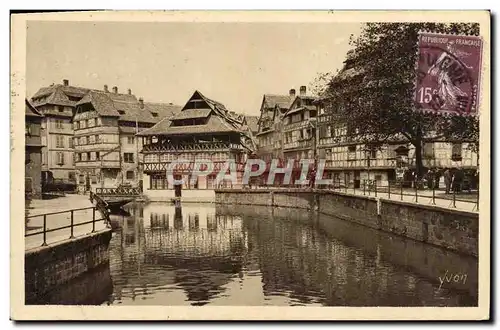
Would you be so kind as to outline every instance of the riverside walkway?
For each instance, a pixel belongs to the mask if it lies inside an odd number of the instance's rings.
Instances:
[[[387,186],[368,189],[367,187],[356,188],[348,187],[318,189],[314,189],[318,191],[330,191],[353,195],[373,197],[389,200],[401,201],[415,204],[424,205],[477,213],[479,212],[478,191],[455,193],[451,192],[447,195],[443,189],[418,189],[410,188],[390,187],[390,190]],[[271,187],[261,186],[259,187],[246,188],[253,190],[278,190],[286,188],[284,187]],[[309,188],[298,188],[292,188],[298,191],[303,191],[312,190]]]
[[[77,194],[45,200],[32,200],[27,211],[27,222],[25,234],[25,249],[28,250],[39,247],[43,245],[49,245],[54,243],[81,236],[107,228],[107,221],[101,213],[91,202],[88,195],[75,195]]]

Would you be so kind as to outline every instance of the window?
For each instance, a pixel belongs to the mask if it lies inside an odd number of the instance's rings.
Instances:
[[[57,155],[57,164],[62,165],[64,164],[64,153],[62,152],[58,152]]]
[[[135,141],[134,137],[129,137],[131,136],[127,137],[127,143],[130,144],[134,144],[134,139]]]
[[[153,117],[158,117],[158,113],[154,112],[151,113]]]
[[[86,122],[87,121],[84,120],[80,121],[80,128],[86,128]]]
[[[455,161],[461,161],[462,159],[462,143],[455,143],[453,144],[452,145],[452,160]]]
[[[74,122],[74,129],[80,129],[80,125],[79,121],[75,121],[77,122]]]
[[[98,126],[98,122],[97,118],[94,118],[93,121],[93,126]]]
[[[120,115],[124,115],[125,113],[126,112],[122,110],[118,110],[118,112]]]
[[[69,148],[73,148],[74,147],[73,144],[73,138],[71,137],[69,137]]]
[[[59,148],[64,148],[64,136],[59,135],[57,136],[56,137],[56,147]]]
[[[91,182],[92,184],[96,184],[97,182],[97,176],[95,175],[91,175]]]
[[[74,172],[69,172],[68,174],[68,178],[70,182],[76,182],[76,176]]]
[[[95,135],[95,143],[100,143],[99,136],[100,135]]]
[[[354,145],[350,145],[352,146],[348,146],[348,151],[351,152],[355,152],[356,150],[356,146]]]
[[[82,153],[78,153],[78,161],[82,161],[83,160],[82,155]]]
[[[129,163],[133,163],[134,161],[134,154],[132,153],[124,153],[124,162]]]
[[[84,184],[85,182],[85,176],[83,175],[79,175],[79,182],[80,184]]]
[[[91,152],[87,152],[86,155],[87,153],[87,160],[89,160],[90,162],[91,158]]]
[[[126,174],[126,179],[129,180],[134,180],[134,171],[127,171]]]
[[[93,119],[88,119],[87,122],[87,127],[93,127],[94,125],[94,119],[92,118]]]
[[[90,136],[87,136],[86,139],[86,144],[91,144]]]
[[[64,106],[58,106],[58,111],[60,112],[64,112]]]
[[[31,135],[31,126],[30,124],[26,122],[25,127],[25,135],[29,135],[27,136]]]
[[[55,125],[56,129],[62,129],[63,127],[63,122],[62,120],[56,119],[55,121]]]

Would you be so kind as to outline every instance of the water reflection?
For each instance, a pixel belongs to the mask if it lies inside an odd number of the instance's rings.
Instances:
[[[112,293],[104,300],[103,304],[158,305],[269,305],[390,306],[466,306],[477,305],[477,260],[457,255],[438,248],[386,234],[334,218],[296,210],[248,206],[231,207],[227,206],[185,204],[180,209],[168,204],[152,203],[145,206],[135,205],[128,209],[129,215],[114,215],[116,229],[110,244],[110,272],[113,282]],[[446,271],[468,273],[468,284],[439,286],[439,277]]]

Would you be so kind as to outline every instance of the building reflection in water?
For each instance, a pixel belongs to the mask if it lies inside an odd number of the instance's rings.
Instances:
[[[466,306],[477,305],[477,260],[457,255],[432,246],[390,235],[334,218],[298,210],[249,206],[225,206],[186,204],[179,208],[163,203],[152,203],[145,205],[131,205],[129,214],[115,217],[116,229],[110,244],[110,272],[113,285],[112,292],[101,303],[108,304],[157,305],[300,305],[355,306]],[[446,271],[467,273],[470,280],[464,287],[439,286],[438,278]]]

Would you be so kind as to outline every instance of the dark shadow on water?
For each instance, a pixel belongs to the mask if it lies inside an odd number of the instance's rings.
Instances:
[[[113,285],[110,273],[109,264],[104,264],[95,269],[80,276],[57,288],[50,291],[43,296],[39,297],[34,301],[25,302],[28,305],[100,305],[104,301],[106,301],[113,290]]]

